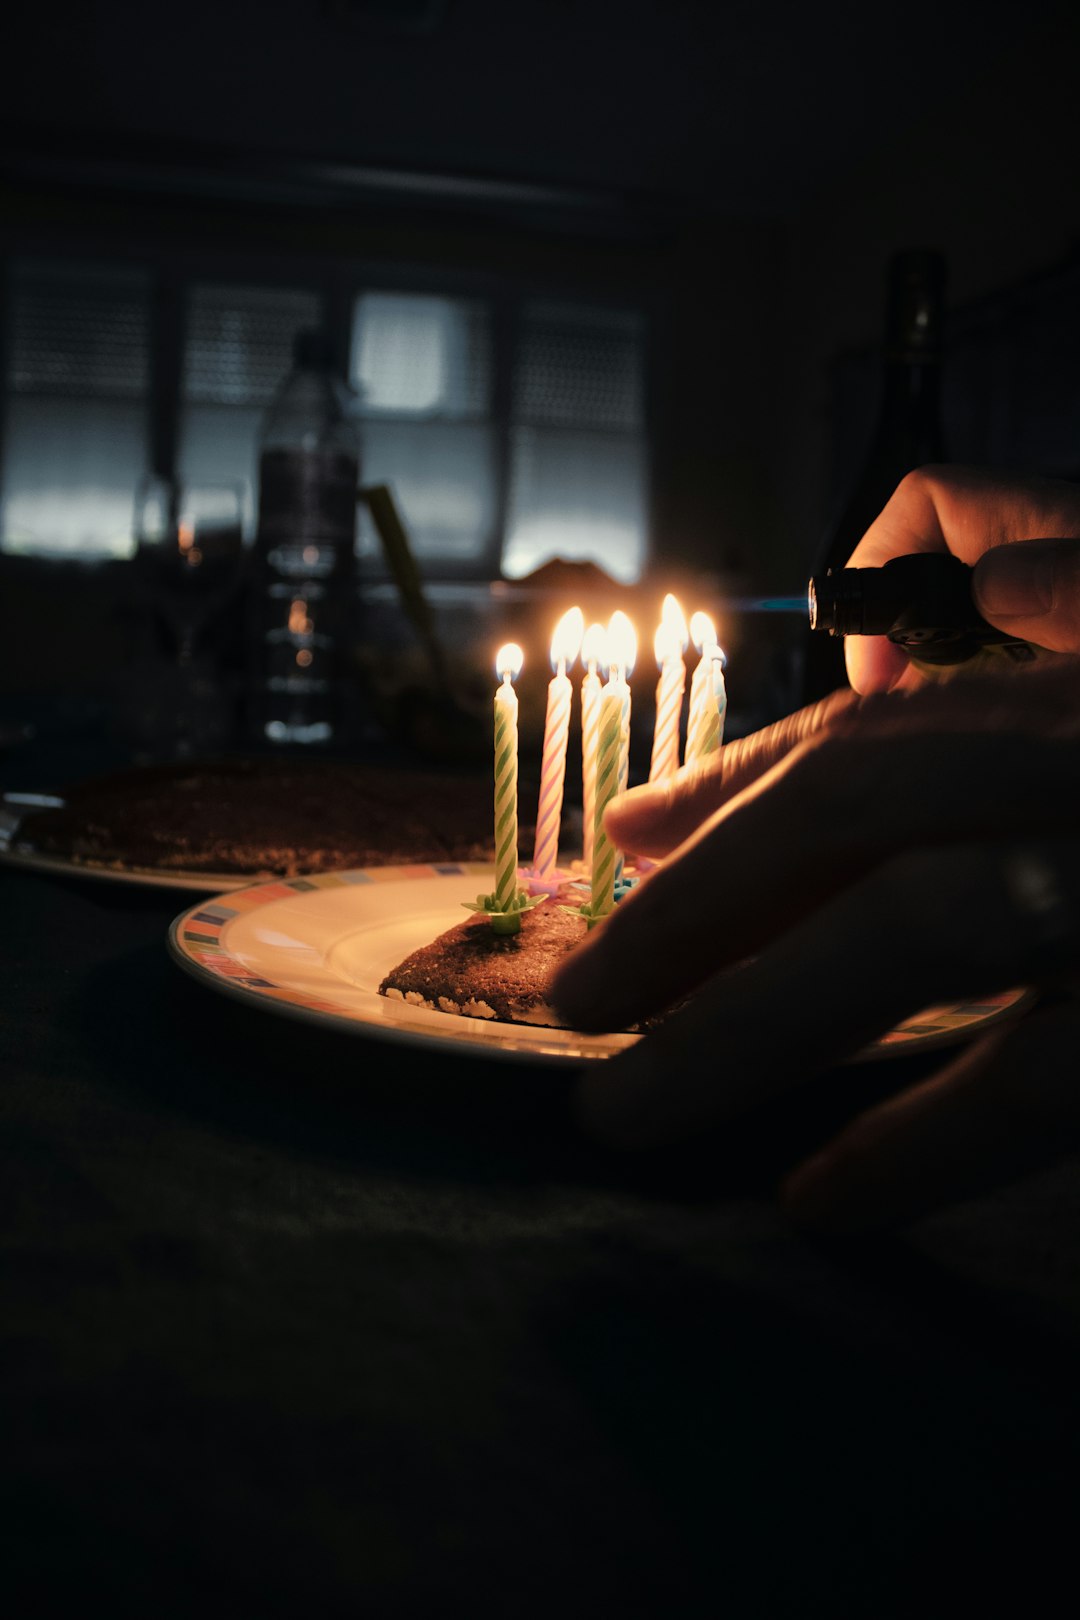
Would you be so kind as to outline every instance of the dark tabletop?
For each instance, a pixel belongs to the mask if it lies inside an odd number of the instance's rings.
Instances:
[[[220,996],[182,973],[166,952],[167,925],[194,897],[116,882],[50,877],[0,866],[0,1059],[4,1108],[4,1585],[15,1616],[62,1613],[87,1600],[154,1616],[433,1615],[446,1609],[486,1616],[971,1616],[1006,1600],[1016,1613],[1048,1613],[1051,1580],[1072,1573],[1080,1408],[1080,1183],[1074,1161],[885,1239],[830,1246],[792,1228],[771,1197],[777,1172],[861,1094],[900,1083],[902,1059],[833,1077],[793,1118],[755,1121],[681,1163],[618,1164],[578,1139],[568,1107],[573,1074],[483,1058],[425,1054],[294,1021]]]

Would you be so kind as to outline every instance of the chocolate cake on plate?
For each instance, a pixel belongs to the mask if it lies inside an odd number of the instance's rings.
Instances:
[[[13,853],[51,857],[93,869],[135,873],[210,874],[251,881],[360,867],[491,859],[494,849],[492,780],[488,772],[466,775],[352,761],[269,756],[158,765],[124,770],[79,782],[64,792],[62,806],[30,810],[22,816],[8,847]]]
[[[497,934],[485,913],[478,912],[451,927],[409,955],[386,975],[379,986],[379,994],[450,1014],[504,1022],[562,1027],[562,1022],[546,999],[546,987],[557,965],[586,936],[586,921],[556,895],[522,913],[519,933]]]

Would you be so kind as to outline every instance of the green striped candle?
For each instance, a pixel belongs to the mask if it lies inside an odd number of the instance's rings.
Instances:
[[[619,791],[623,736],[623,724],[626,686],[616,670],[601,692],[599,730],[594,810],[592,866],[591,871],[591,911],[594,919],[607,914],[614,909],[614,892],[618,852],[604,828],[603,819],[606,807]]]
[[[692,679],[685,754],[686,764],[702,759],[722,745],[727,696],[723,675],[723,654],[718,644],[712,621],[706,613],[698,612],[692,616],[690,634],[700,649],[700,658]]]
[[[581,655],[587,671],[581,684],[583,850],[582,869],[591,874],[593,854],[595,821],[595,797],[599,744],[599,721],[603,684],[599,672],[601,666],[607,671],[611,661],[608,649],[608,632],[602,624],[593,622],[585,632]]]

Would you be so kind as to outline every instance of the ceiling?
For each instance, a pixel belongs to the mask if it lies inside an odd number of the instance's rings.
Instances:
[[[449,201],[548,198],[572,207],[634,206],[793,218],[827,185],[983,75],[1022,72],[1056,27],[1075,29],[1075,4],[1033,0],[1022,9],[998,0],[908,0],[903,5],[855,0],[623,0],[262,0],[189,0],[167,10],[128,0],[95,7],[61,0],[20,13],[19,73],[7,75],[0,155],[6,170],[211,186],[316,184]]]

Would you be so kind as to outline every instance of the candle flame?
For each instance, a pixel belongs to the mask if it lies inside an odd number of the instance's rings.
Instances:
[[[594,622],[590,625],[585,633],[581,653],[583,664],[602,666],[606,667],[609,662],[608,653],[608,637],[606,629],[602,624]]]
[[[524,659],[524,655],[520,645],[513,643],[502,645],[497,652],[495,662],[496,673],[505,679],[513,680],[520,673]]]
[[[688,632],[686,618],[676,597],[669,592],[664,598],[661,614],[661,623],[671,629],[677,637],[679,643],[678,652],[684,652],[688,644]]]
[[[712,647],[717,641],[715,628],[712,620],[706,613],[699,611],[693,614],[690,624],[690,633],[696,647],[702,652],[708,647]]]
[[[679,657],[685,644],[681,642],[677,632],[672,624],[663,622],[657,627],[654,637],[654,652],[658,666],[662,668],[666,663]]]
[[[635,629],[629,617],[621,610],[616,610],[611,616],[608,626],[608,646],[609,668],[618,667],[624,678],[628,677],[633,668],[637,651],[637,638]]]
[[[556,626],[551,643],[551,661],[553,669],[558,669],[560,665],[572,665],[581,647],[584,633],[584,615],[580,606],[574,606],[563,615]]]

